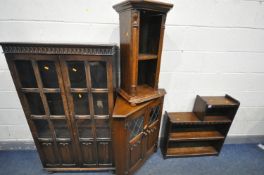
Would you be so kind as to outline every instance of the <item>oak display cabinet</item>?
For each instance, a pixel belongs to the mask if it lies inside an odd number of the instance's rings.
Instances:
[[[113,148],[115,160],[116,172],[117,175],[132,174],[138,169],[140,168],[150,155],[157,151],[157,146],[160,124],[161,117],[163,105],[164,96],[155,99],[135,106],[131,106],[126,100],[118,96],[116,100],[114,109],[113,114]],[[163,93],[166,92],[163,90],[159,90]]]
[[[164,158],[180,157],[195,156],[201,156],[218,155],[220,152],[223,144],[233,120],[236,113],[240,104],[237,100],[228,95],[222,96],[201,96],[197,95],[194,106],[193,112],[173,112],[165,113],[163,122],[162,131],[162,137],[160,147]]]
[[[158,89],[158,85],[162,50],[166,16],[167,12],[174,6],[171,4],[153,1],[128,0],[115,5],[112,7],[119,13],[120,29],[120,42],[121,64],[121,87],[118,93],[129,102],[134,105],[140,103],[163,96]]]
[[[32,44],[13,44],[7,43],[2,45],[5,56],[18,94],[37,149],[44,168],[49,171],[68,171],[97,170],[114,170],[114,166],[112,152],[112,146],[111,125],[116,79],[116,70],[115,66],[116,56],[116,46],[112,45],[66,45]]]

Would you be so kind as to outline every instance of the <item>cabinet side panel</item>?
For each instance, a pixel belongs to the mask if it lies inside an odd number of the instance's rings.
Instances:
[[[165,155],[166,153],[167,147],[167,143],[169,131],[170,124],[169,123],[168,114],[166,111],[165,114],[164,114],[162,123],[161,130],[160,146],[162,154]]]
[[[131,73],[131,66],[129,62],[129,60],[131,60],[131,42],[131,18],[131,11],[124,11],[119,14],[120,26],[120,53],[121,73],[121,88],[125,90],[126,92],[130,92],[130,87],[131,77],[129,74],[130,71]]]
[[[193,111],[200,120],[203,120],[205,115],[206,104],[198,94],[196,97],[195,103],[193,109]]]
[[[125,119],[120,118],[116,118],[112,120],[112,133],[113,147],[114,161],[115,159],[116,174],[118,175],[122,175],[127,173],[128,167],[128,149],[127,134],[125,128]]]

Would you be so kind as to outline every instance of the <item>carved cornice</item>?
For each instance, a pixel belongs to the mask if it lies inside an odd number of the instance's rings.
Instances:
[[[3,50],[5,54],[11,53],[30,54],[62,54],[67,55],[69,54],[74,55],[78,54],[79,55],[114,55],[116,50],[115,51],[115,46],[89,47],[82,46],[78,47],[73,47],[47,46],[32,46],[8,45],[3,45]]]

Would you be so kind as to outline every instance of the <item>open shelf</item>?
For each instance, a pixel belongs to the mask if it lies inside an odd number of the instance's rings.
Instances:
[[[203,96],[202,98],[208,105],[215,106],[235,106],[237,105],[237,101],[233,100],[235,99],[228,98],[224,96],[217,96],[213,97],[209,96]]]
[[[157,55],[155,54],[142,54],[144,53],[140,54],[139,53],[138,60],[146,60],[157,59]]]
[[[170,120],[172,123],[179,124],[183,124],[194,123],[198,124],[211,123],[231,123],[231,119],[230,119],[226,116],[206,116],[204,120],[203,121],[199,120],[195,114],[191,112],[176,112],[174,113],[170,113]]]
[[[200,140],[213,140],[224,139],[224,137],[220,132],[211,130],[212,131],[194,131],[176,132],[170,133],[169,137],[169,141],[182,141],[193,140],[191,141]]]
[[[218,153],[214,147],[212,146],[200,146],[196,147],[188,147],[172,148],[168,148],[167,150],[166,157],[177,157],[194,156],[202,156],[213,155],[217,155]]]
[[[233,121],[226,116],[205,116],[205,117],[204,121],[207,122],[217,122],[230,123]]]

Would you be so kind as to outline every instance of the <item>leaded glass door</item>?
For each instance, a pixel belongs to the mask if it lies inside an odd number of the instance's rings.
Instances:
[[[145,130],[147,134],[147,140],[146,149],[147,151],[151,151],[153,149],[157,150],[157,143],[159,132],[160,123],[161,117],[162,112],[163,98],[160,98],[156,100],[149,105],[147,113],[147,126]]]
[[[144,157],[144,153],[145,147],[144,148],[145,142],[145,138],[146,134],[144,131],[145,126],[146,128],[145,117],[146,113],[146,109],[142,109],[131,116],[127,119],[126,124],[127,131],[128,135],[129,149],[129,166],[132,170]]]
[[[60,57],[60,62],[62,69],[68,100],[69,108],[76,142],[78,146],[78,153],[81,164],[84,167],[95,167],[112,166],[111,144],[112,145],[110,124],[113,101],[113,90],[111,86],[111,79],[112,72],[109,59],[98,56],[85,56],[69,55]]]

